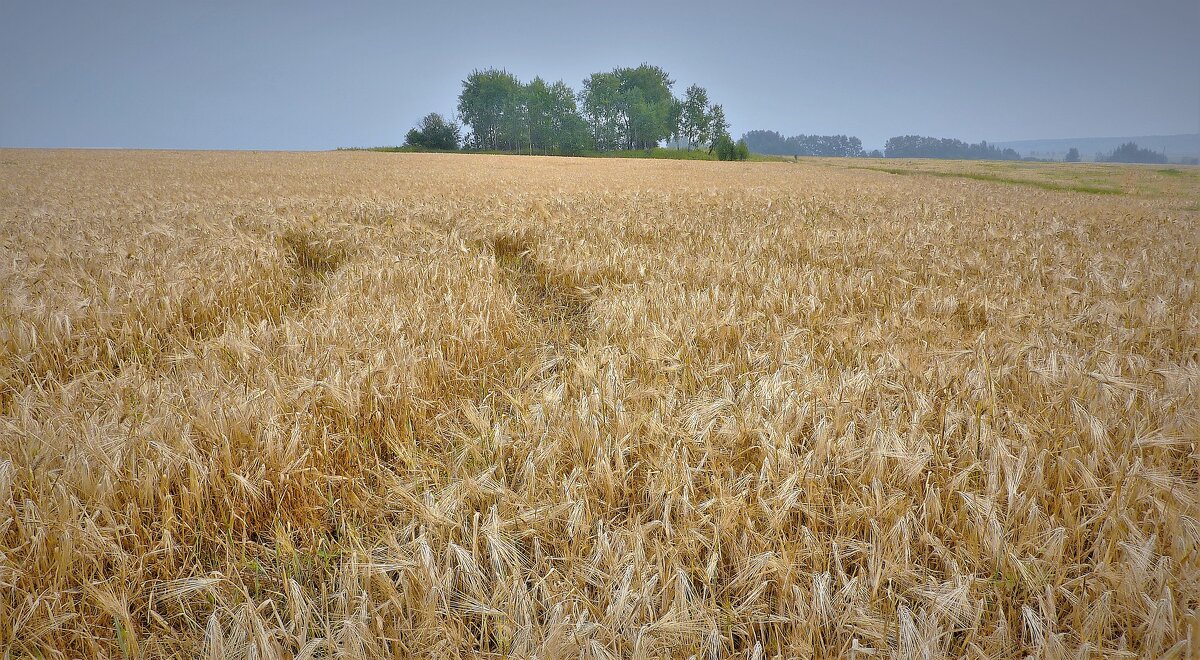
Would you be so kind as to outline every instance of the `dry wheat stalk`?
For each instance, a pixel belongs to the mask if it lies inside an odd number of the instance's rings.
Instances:
[[[1160,195],[1092,196],[950,178],[900,177],[833,166],[371,154],[206,154],[5,151],[0,175],[0,649],[13,655],[235,657],[402,656],[633,657],[915,656],[1184,657],[1200,597],[1198,219],[1196,178]],[[1121,181],[1151,181],[1151,169],[1125,168]]]

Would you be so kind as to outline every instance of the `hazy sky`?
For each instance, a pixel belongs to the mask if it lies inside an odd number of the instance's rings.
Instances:
[[[791,133],[845,133],[859,136],[869,149],[898,134],[914,133],[971,140],[1137,135],[1200,132],[1200,0],[1092,0],[737,2],[221,2],[0,0],[0,146],[312,149],[401,143],[406,130],[427,111],[453,113],[461,81],[474,67],[506,67],[525,81],[535,75],[564,80],[577,89],[589,73],[647,61],[672,73],[677,93],[696,82],[726,107],[734,135],[760,127]]]

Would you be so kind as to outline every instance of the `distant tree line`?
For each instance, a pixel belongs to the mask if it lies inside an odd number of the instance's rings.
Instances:
[[[799,135],[787,137],[774,130],[752,130],[743,135],[743,139],[751,152],[776,155],[838,157],[863,157],[1020,160],[1020,155],[1011,148],[1001,149],[983,142],[972,144],[955,139],[943,139],[912,135],[894,137],[888,140],[884,151],[874,150],[868,153],[863,148],[860,138],[843,135]]]
[[[562,81],[548,82],[538,76],[526,84],[504,69],[473,70],[463,82],[454,119],[430,112],[406,136],[406,147],[430,150],[470,150],[538,154],[573,155],[589,152],[654,149],[664,141],[687,150],[706,149],[720,160],[744,160],[752,153],[789,156],[920,158],[979,160],[1023,160],[1011,147],[1002,149],[982,141],[974,145],[961,140],[913,135],[891,137],[882,151],[864,152],[860,138],[844,135],[797,135],[786,137],[774,130],[751,130],[736,142],[732,139],[722,105],[710,102],[707,90],[695,84],[688,87],[680,99],[673,95],[674,80],[660,67],[644,63],[636,67],[622,67],[589,75],[578,93]],[[1108,153],[1095,155],[1098,162],[1167,163],[1166,155],[1129,142]],[[1078,149],[1071,149],[1064,160],[1079,162]]]
[[[843,135],[800,135],[785,137],[777,131],[767,130],[753,130],[744,134],[743,139],[751,152],[763,154],[793,156],[858,157],[866,156],[860,138]]]
[[[463,82],[457,105],[457,118],[464,126],[433,113],[407,134],[407,145],[416,148],[454,149],[460,147],[482,151],[569,155],[590,151],[647,150],[671,139],[690,150],[706,148],[721,159],[736,159],[748,151],[732,141],[722,105],[710,103],[706,89],[692,84],[680,100],[672,92],[675,82],[661,67],[645,64],[636,67],[625,67],[589,75],[578,93],[562,81],[548,82],[538,77],[525,84],[509,71],[494,68],[472,71]]]
[[[1163,164],[1168,162],[1167,156],[1149,149],[1139,147],[1135,142],[1129,142],[1121,145],[1108,154],[1100,153],[1096,155],[1096,162],[1123,163],[1140,163]]]
[[[888,158],[927,158],[973,160],[1020,160],[1020,154],[1011,148],[1000,149],[984,142],[972,144],[955,139],[937,138],[911,135],[890,138],[885,145],[884,155]]]

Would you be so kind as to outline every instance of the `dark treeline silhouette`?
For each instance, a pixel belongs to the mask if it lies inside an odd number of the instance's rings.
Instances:
[[[430,126],[441,139],[453,131],[455,145],[447,147],[444,139],[435,140],[438,148],[457,148],[460,144],[470,150],[569,155],[592,151],[649,150],[670,139],[691,149],[706,148],[722,159],[744,159],[745,149],[716,148],[727,141],[732,145],[722,105],[709,103],[706,89],[693,85],[687,89],[683,99],[676,98],[671,91],[675,83],[661,67],[644,64],[637,67],[625,67],[590,75],[579,94],[562,81],[550,83],[537,76],[526,84],[504,69],[474,70],[463,82],[457,105],[458,117],[466,131],[460,141],[458,124],[437,125],[438,115],[428,115],[421,125],[408,133],[408,147],[431,148]]]
[[[751,152],[774,155],[801,156],[854,157],[866,156],[860,138],[843,135],[800,135],[785,137],[776,131],[764,130],[753,130],[744,134],[743,139]]]
[[[890,138],[885,145],[884,155],[888,158],[923,158],[977,160],[1019,160],[1020,156],[1015,150],[1008,148],[1002,150],[986,143],[971,144],[955,139],[936,138],[912,135],[907,135]]]
[[[845,135],[800,135],[785,137],[777,131],[765,130],[754,130],[746,133],[743,138],[751,152],[764,154],[802,156],[967,159],[1018,160],[1020,156],[1014,149],[1000,149],[983,142],[971,144],[955,139],[942,139],[913,135],[893,137],[887,141],[884,152],[875,151],[865,152],[859,138]]]
[[[1167,156],[1149,149],[1141,148],[1134,142],[1129,142],[1121,145],[1108,154],[1097,154],[1096,158],[1098,162],[1121,163],[1141,163],[1164,164],[1168,162]]]

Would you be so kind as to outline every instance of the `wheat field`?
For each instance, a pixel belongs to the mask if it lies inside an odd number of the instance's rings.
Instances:
[[[1200,651],[1200,297],[1200,169],[1031,166],[981,181],[977,164],[908,164],[905,172],[869,171],[883,162],[733,163],[413,154],[0,151],[0,648],[6,657],[596,657],[1187,657]],[[1101,180],[1110,193],[1071,191],[1078,176]]]

